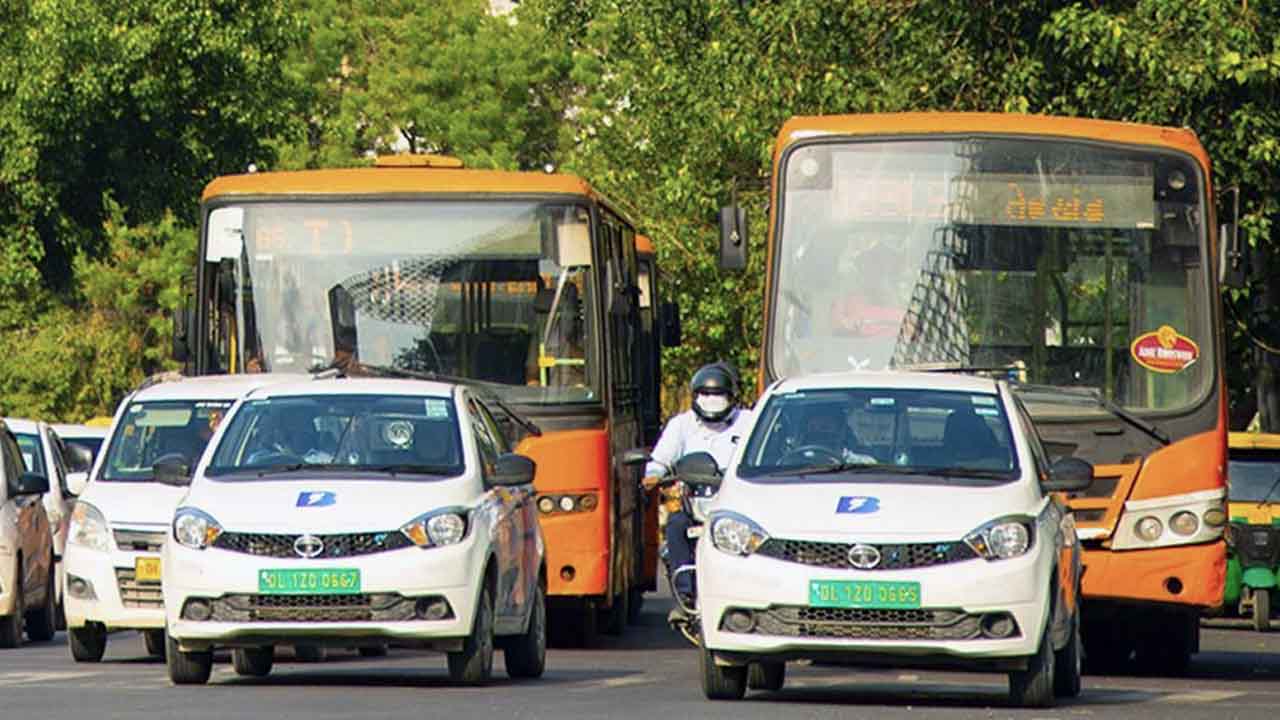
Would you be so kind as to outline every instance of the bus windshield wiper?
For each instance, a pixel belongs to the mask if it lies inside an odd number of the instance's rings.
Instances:
[[[1129,425],[1141,431],[1164,445],[1171,445],[1172,439],[1159,428],[1133,413],[1125,409],[1108,398],[1097,388],[1087,387],[1076,388],[1048,385],[1013,383],[1011,388],[1020,393],[1041,393],[1086,401],[1104,410]]]

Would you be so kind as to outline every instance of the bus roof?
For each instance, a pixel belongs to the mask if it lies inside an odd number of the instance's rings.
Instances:
[[[1280,450],[1280,434],[1244,432],[1231,432],[1228,436],[1228,445],[1230,449],[1251,450]]]
[[[600,200],[598,194],[582,179],[572,175],[557,173],[496,171],[440,167],[385,166],[373,167],[275,172],[260,172],[217,177],[205,187],[202,197],[203,201],[236,196],[324,196],[440,194],[524,194],[528,195],[557,194],[574,195]]]
[[[1207,171],[1210,166],[1208,155],[1192,130],[1106,120],[1000,113],[967,113],[918,112],[902,113],[814,116],[797,116],[787,121],[780,130],[775,150],[775,162],[785,149],[796,142],[823,135],[902,135],[979,134],[1054,136],[1065,138],[1151,146],[1181,151],[1193,155]]]

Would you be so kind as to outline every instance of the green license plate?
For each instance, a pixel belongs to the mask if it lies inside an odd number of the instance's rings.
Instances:
[[[920,607],[920,582],[858,581],[837,581],[811,580],[809,586],[810,607],[896,609],[915,609]]]
[[[259,594],[358,594],[361,590],[360,569],[261,569],[258,574]]]

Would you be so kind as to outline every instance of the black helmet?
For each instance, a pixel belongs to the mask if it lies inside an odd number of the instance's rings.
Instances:
[[[693,411],[703,420],[709,422],[718,422],[724,420],[733,410],[737,400],[738,390],[737,376],[732,367],[724,363],[714,363],[700,368],[694,373],[690,386],[693,397]],[[706,400],[699,402],[699,396],[707,396]],[[724,399],[718,402],[710,398]]]

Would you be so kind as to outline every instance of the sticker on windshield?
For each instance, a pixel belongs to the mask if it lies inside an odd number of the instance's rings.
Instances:
[[[891,397],[874,397],[870,399],[870,404],[873,406],[895,406],[895,398]]]
[[[448,417],[448,409],[447,400],[434,398],[427,398],[425,401],[425,407],[426,417],[430,419],[443,419]]]
[[[971,400],[972,404],[984,406],[996,406],[996,401],[995,397],[988,395],[972,395]]]
[[[1165,374],[1176,373],[1190,366],[1198,359],[1200,351],[1198,345],[1191,339],[1181,334],[1171,325],[1163,325],[1158,330],[1139,335],[1131,345],[1131,354],[1137,364],[1151,371]]]
[[[879,502],[878,498],[869,496],[841,496],[838,501],[836,511],[837,514],[866,514],[876,512],[879,508]]]

